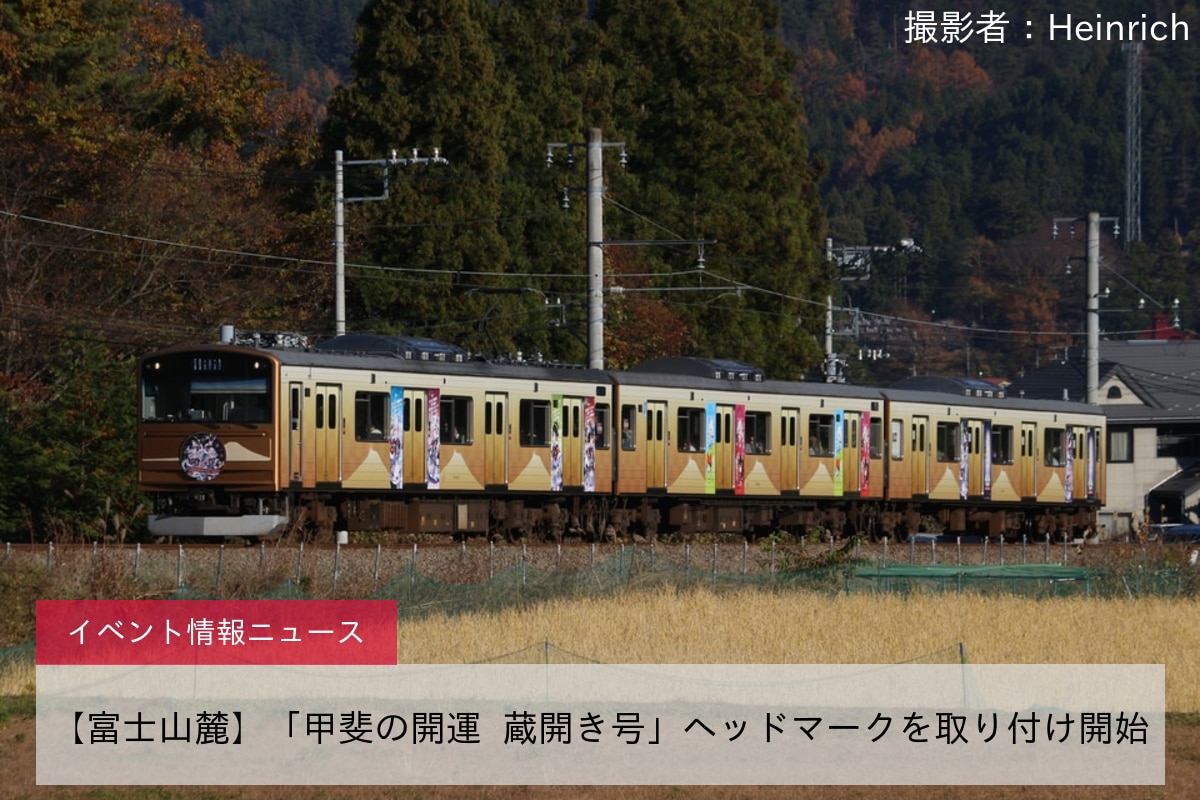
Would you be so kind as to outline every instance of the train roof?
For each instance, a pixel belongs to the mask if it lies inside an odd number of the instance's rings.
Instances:
[[[430,374],[449,374],[480,377],[567,381],[594,384],[607,384],[612,382],[606,371],[573,366],[511,360],[503,362],[486,361],[469,357],[465,351],[455,347],[420,349],[405,347],[407,337],[380,337],[391,341],[380,341],[353,336],[339,337],[311,348],[281,347],[256,347],[237,344],[201,343],[175,346],[148,354],[144,358],[197,351],[217,352],[224,351],[269,355],[284,365],[334,369],[338,368]],[[344,337],[349,341],[337,342]]]
[[[1099,407],[1076,402],[1053,400],[1021,399],[1010,396],[1000,398],[972,396],[943,391],[888,388],[879,391],[891,401],[930,404],[937,404],[1007,409],[1068,414],[1092,414],[1104,417],[1104,411]]]
[[[315,349],[324,352],[334,352],[348,354],[393,356],[410,360],[414,358],[422,360],[429,360],[461,362],[470,359],[469,352],[455,345],[428,338],[367,333],[357,333],[337,336],[318,344]]]
[[[675,388],[698,388],[751,393],[804,395],[878,400],[883,397],[879,388],[846,384],[772,380],[752,380],[749,373],[725,370],[716,378],[716,372],[697,372],[693,367],[686,367],[675,371],[651,371],[640,368],[628,371],[612,373],[615,383],[633,386],[657,385]]]
[[[628,371],[601,370],[575,366],[547,364],[526,360],[487,361],[471,358],[462,348],[417,338],[353,334],[328,340],[315,347],[268,346],[272,340],[260,340],[260,346],[214,343],[180,345],[149,353],[144,358],[198,351],[234,351],[249,354],[268,354],[284,365],[323,368],[345,368],[425,374],[447,374],[502,379],[550,380],[599,385],[612,383],[634,386],[657,386],[771,394],[813,396],[867,400],[889,399],[898,402],[953,405],[1062,413],[1103,415],[1103,409],[1076,402],[1005,397],[983,397],[936,389],[884,388],[835,383],[765,380],[761,371],[735,361],[686,357],[655,359]]]
[[[743,382],[762,382],[765,377],[762,370],[733,360],[698,357],[661,357],[644,362],[632,368],[630,372],[652,372],[656,374],[671,374]]]

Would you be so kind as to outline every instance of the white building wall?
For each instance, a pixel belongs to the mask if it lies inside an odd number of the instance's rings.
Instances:
[[[1143,520],[1147,495],[1155,486],[1174,475],[1182,467],[1174,457],[1161,458],[1157,454],[1157,433],[1155,427],[1134,428],[1133,435],[1133,462],[1109,463],[1107,467],[1107,489],[1106,504],[1101,510],[1101,523],[1105,525],[1110,535],[1121,537],[1127,535]]]

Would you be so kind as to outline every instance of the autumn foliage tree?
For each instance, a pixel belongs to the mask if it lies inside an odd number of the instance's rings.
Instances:
[[[132,458],[132,354],[147,347],[212,336],[218,323],[304,319],[315,311],[306,299],[318,277],[277,256],[314,254],[297,234],[302,217],[272,177],[302,162],[311,150],[312,124],[292,116],[280,86],[259,64],[232,53],[216,59],[207,53],[198,28],[169,3],[152,0],[48,0],[41,3],[0,5],[0,195],[0,374],[8,457],[21,461],[0,465],[18,489],[4,494],[0,529],[35,527],[44,532],[51,518],[84,523],[92,533],[111,532],[111,520],[135,516]]]

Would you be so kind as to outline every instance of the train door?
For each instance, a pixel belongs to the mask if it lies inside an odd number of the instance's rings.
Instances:
[[[716,490],[730,490],[735,488],[735,473],[734,466],[735,454],[734,431],[734,407],[727,405],[717,405],[715,423],[714,462],[716,485]]]
[[[341,387],[333,384],[317,384],[313,397],[315,437],[314,445],[315,461],[315,479],[318,484],[340,483],[341,477]]]
[[[929,491],[928,449],[928,437],[929,421],[928,417],[913,416],[910,454],[912,466],[912,495],[927,495]]]
[[[577,488],[582,486],[583,441],[582,424],[582,399],[578,397],[564,397],[562,401],[562,429],[560,433],[560,439],[562,463],[562,482],[564,488]]]
[[[799,449],[797,445],[797,427],[800,413],[798,409],[790,408],[783,408],[781,414],[780,437],[780,467],[781,471],[780,486],[782,491],[793,491],[799,489],[798,476],[798,465]]]
[[[294,489],[301,485],[303,472],[302,467],[302,407],[303,385],[299,382],[290,382],[288,392],[288,406],[287,417],[289,421],[288,440],[288,469],[289,481]]]
[[[1077,474],[1082,472],[1082,485],[1077,492],[1078,497],[1093,500],[1100,496],[1100,491],[1098,483],[1099,473],[1098,467],[1099,445],[1101,437],[1101,430],[1094,427],[1083,428],[1082,439],[1076,442],[1076,452],[1083,457],[1082,469],[1077,468]]]
[[[648,401],[646,405],[647,483],[647,489],[666,489],[666,468],[667,443],[666,429],[667,403],[660,401]]]
[[[484,445],[485,463],[485,484],[489,486],[503,486],[507,484],[507,393],[485,393]]]
[[[403,445],[404,451],[403,468],[405,486],[426,483],[426,461],[427,443],[425,433],[426,420],[425,389],[404,389]]]
[[[968,455],[967,461],[968,479],[968,496],[982,496],[984,492],[983,422],[979,420],[966,420],[966,427]]]
[[[1020,465],[1020,494],[1022,498],[1031,498],[1036,496],[1035,470],[1036,466],[1036,423],[1023,422],[1021,428]]]
[[[860,427],[860,413],[847,411],[844,415],[844,428],[842,457],[843,491],[848,492],[860,492],[860,460],[861,456]]]
[[[1074,500],[1078,502],[1087,499],[1087,428],[1079,426],[1069,426],[1067,435],[1069,443],[1067,449],[1074,461],[1072,465],[1071,477],[1073,482],[1072,492]]]

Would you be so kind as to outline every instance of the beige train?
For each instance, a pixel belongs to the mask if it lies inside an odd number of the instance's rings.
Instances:
[[[427,340],[352,334],[309,348],[213,344],[175,347],[147,355],[140,365],[139,488],[156,498],[150,533],[172,537],[266,537],[291,528],[316,537],[360,531],[547,539],[711,532],[757,534],[780,530],[897,537],[927,530],[996,537],[1077,536],[1092,526],[1104,496],[1104,415],[1082,404],[817,383],[770,381],[742,364],[699,358],[661,358],[626,372],[473,360],[456,348]]]

